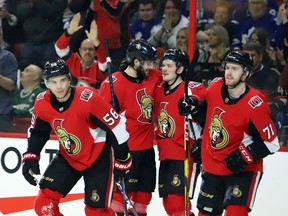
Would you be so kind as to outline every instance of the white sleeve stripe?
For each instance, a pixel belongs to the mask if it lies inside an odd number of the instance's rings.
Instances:
[[[69,46],[64,49],[60,49],[55,43],[55,48],[57,55],[61,58],[68,55],[70,50],[70,47]]]
[[[90,128],[89,129],[90,133],[93,138],[94,138],[94,142],[95,144],[98,143],[106,141],[106,132],[103,130],[99,128],[94,129]]]
[[[125,122],[126,122],[126,118],[120,115],[118,116],[121,118],[119,123],[116,127],[112,129],[113,134],[114,133],[119,144],[122,144],[127,141],[129,137],[129,133],[127,132]]]
[[[106,71],[107,67],[107,62],[101,63],[98,61],[98,68],[102,71]]]
[[[264,141],[264,143],[270,152],[273,153],[277,152],[280,148],[278,137],[277,137],[271,142]]]

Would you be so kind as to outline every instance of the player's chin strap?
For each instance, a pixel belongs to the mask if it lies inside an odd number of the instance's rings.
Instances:
[[[122,195],[124,203],[124,216],[129,216],[128,211],[129,210],[131,210],[134,216],[138,216],[138,215],[134,206],[134,205],[127,195],[125,189],[125,182],[124,178],[120,178],[122,179],[118,182],[116,182],[116,184],[118,188]]]

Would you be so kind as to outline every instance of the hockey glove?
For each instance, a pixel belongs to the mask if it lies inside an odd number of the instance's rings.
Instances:
[[[243,145],[245,144],[241,144],[238,149],[229,154],[225,159],[226,166],[233,172],[240,172],[249,164],[254,162],[254,159],[251,154],[249,150],[249,145],[247,148]]]
[[[190,154],[191,152],[191,157],[192,157],[195,163],[201,163],[202,159],[201,158],[201,153],[202,139],[200,138],[201,139],[197,139],[192,147]]]
[[[122,178],[127,178],[127,174],[129,173],[130,169],[132,166],[132,158],[130,153],[128,153],[127,158],[123,160],[117,159],[115,157],[114,167],[114,171],[115,181],[117,181],[117,182]]]
[[[183,97],[179,99],[178,104],[178,111],[180,115],[187,116],[190,114],[193,114],[193,109],[198,105],[198,101],[197,98],[196,98],[192,96],[188,96],[186,99]]]
[[[22,163],[22,173],[26,180],[32,185],[36,186],[38,182],[36,178],[32,175],[40,175],[39,162],[39,156],[30,152],[27,152],[23,154]]]

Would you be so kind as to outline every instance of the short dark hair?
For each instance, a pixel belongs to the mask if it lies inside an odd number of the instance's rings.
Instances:
[[[167,2],[167,1],[171,1],[174,5],[177,10],[181,11],[182,9],[182,0],[163,0],[160,4],[161,11],[163,14],[165,6]]]
[[[263,49],[261,45],[258,41],[254,41],[250,40],[243,46],[243,51],[256,51],[257,54],[261,54],[265,53],[263,51]]]

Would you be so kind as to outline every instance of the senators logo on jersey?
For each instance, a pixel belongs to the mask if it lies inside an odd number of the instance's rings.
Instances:
[[[56,134],[61,145],[65,150],[67,153],[68,154],[78,154],[81,149],[81,145],[79,139],[75,136],[71,134],[69,134],[62,126],[62,122],[64,121],[60,119],[56,119],[53,124]]]
[[[151,123],[152,121],[152,113],[154,104],[154,100],[146,93],[145,89],[141,89],[136,92],[136,94],[137,100],[141,110],[141,114],[138,118],[138,121],[144,123]]]
[[[210,136],[211,144],[214,148],[221,148],[225,147],[228,143],[228,135],[227,130],[223,127],[221,119],[221,116],[224,111],[218,108],[215,108],[213,112],[212,118],[211,121],[209,128],[209,132]]]
[[[160,106],[160,111],[158,121],[158,126],[160,134],[158,134],[162,137],[166,138],[170,138],[173,136],[175,129],[175,123],[171,117],[168,114],[165,109],[165,106],[168,104],[166,103],[161,103]]]

